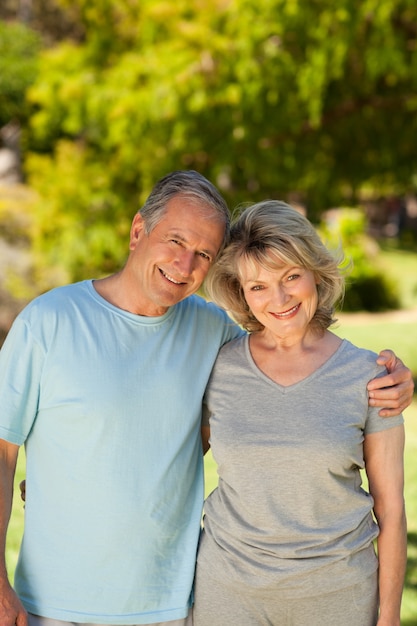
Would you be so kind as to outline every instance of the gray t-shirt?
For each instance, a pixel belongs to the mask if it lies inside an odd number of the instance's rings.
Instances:
[[[275,587],[279,593],[294,597],[331,591],[354,584],[372,574],[378,567],[372,545],[379,530],[372,516],[373,498],[362,488],[360,470],[364,468],[363,449],[364,435],[403,424],[402,416],[387,419],[378,416],[378,409],[368,407],[367,382],[386,371],[375,363],[376,355],[344,341],[330,359],[306,379],[286,387],[277,384],[260,371],[251,357],[247,336],[233,341],[221,349],[210,379],[205,398],[204,419],[211,427],[211,448],[218,467],[219,485],[206,500],[204,523],[205,531],[198,561],[200,567],[209,566],[219,580],[236,581],[242,580],[254,587]]]

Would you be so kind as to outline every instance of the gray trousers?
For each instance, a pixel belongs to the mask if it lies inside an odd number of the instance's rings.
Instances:
[[[108,626],[110,625],[105,625],[62,621],[29,614],[28,619],[28,626]],[[142,626],[192,626],[192,615],[190,610],[190,614],[187,618],[183,619],[165,622],[154,623],[150,625],[139,625]]]
[[[378,596],[377,573],[360,583],[344,589],[307,598],[289,598],[277,597],[276,590],[261,591],[242,585],[230,587],[223,582],[217,582],[214,572],[207,573],[206,568],[197,568],[193,620],[194,626],[375,626],[378,618]]]

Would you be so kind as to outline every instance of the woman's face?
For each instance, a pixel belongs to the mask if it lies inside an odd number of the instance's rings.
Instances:
[[[241,283],[246,301],[253,314],[262,325],[276,336],[280,337],[299,336],[305,333],[316,311],[318,303],[317,282],[313,272],[303,267],[278,262],[274,259],[275,269],[269,269],[246,259],[241,259],[239,266]]]

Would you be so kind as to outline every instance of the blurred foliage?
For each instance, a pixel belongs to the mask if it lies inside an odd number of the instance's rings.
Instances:
[[[0,20],[7,22],[20,22],[40,34],[44,42],[48,45],[68,37],[81,41],[84,34],[80,22],[72,19],[71,12],[60,7],[59,0],[1,0],[0,5]]]
[[[363,310],[373,312],[379,312],[400,307],[400,295],[397,284],[388,277],[383,265],[378,263],[378,246],[376,242],[366,235],[366,220],[363,212],[357,209],[348,208],[334,210],[327,213],[319,229],[322,236],[328,245],[334,249],[342,248],[345,254],[347,275],[345,295],[341,309],[346,312]]]
[[[117,239],[127,233],[127,224],[159,177],[174,169],[197,169],[219,186],[230,205],[268,197],[291,199],[296,194],[315,219],[328,206],[356,204],[362,189],[378,189],[379,194],[412,188],[415,177],[417,122],[417,6],[414,0],[320,0],[136,0],[54,0],[77,35],[50,46],[41,53],[37,80],[27,92],[32,114],[24,139],[31,149],[25,160],[29,184],[37,190],[41,199],[33,215],[33,240],[45,269],[62,265],[69,279],[112,271],[123,262],[128,247]]]
[[[38,54],[41,48],[41,39],[36,33],[22,24],[16,23],[6,23],[0,21],[0,128],[12,120],[21,123],[26,122],[29,115],[30,108],[25,99],[26,90],[35,81],[37,74],[37,62]]]
[[[57,144],[54,160],[42,154],[32,155],[28,167],[30,178],[38,180],[37,188],[40,195],[38,201],[30,205],[30,230],[36,282],[41,291],[54,284],[67,282],[110,272],[121,263],[128,251],[127,245],[131,219],[126,216],[122,202],[108,186],[107,171],[101,162],[88,161],[89,151],[69,141],[62,140]]]

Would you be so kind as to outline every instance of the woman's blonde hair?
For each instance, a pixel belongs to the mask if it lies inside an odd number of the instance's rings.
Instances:
[[[333,254],[326,248],[312,224],[298,211],[284,202],[272,200],[266,200],[247,207],[232,223],[230,239],[226,247],[211,269],[206,279],[205,286],[208,296],[231,315],[237,322],[250,332],[262,330],[264,327],[254,316],[247,305],[241,285],[240,264],[242,260],[274,270],[282,263],[300,266],[312,271],[317,281],[318,306],[310,325],[318,330],[323,331],[336,321],[334,317],[335,304],[344,296],[344,280],[339,268],[343,258],[343,253]]]

